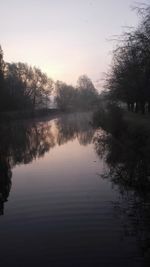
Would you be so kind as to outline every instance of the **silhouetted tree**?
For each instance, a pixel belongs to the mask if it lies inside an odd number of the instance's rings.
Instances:
[[[8,101],[7,110],[14,109],[18,110],[21,109],[32,109],[34,110],[38,108],[42,108],[47,107],[49,100],[50,102],[49,96],[53,88],[53,81],[47,77],[48,76],[39,69],[35,67],[33,68],[24,63],[18,63],[6,64],[5,72],[6,82],[8,97]]]
[[[106,87],[110,92],[111,99],[120,100],[127,103],[129,110],[138,112],[139,109],[143,113],[145,113],[146,105],[148,105],[148,109],[150,110],[150,62],[150,7],[148,7],[142,12],[145,12],[142,20],[137,29],[131,32],[125,33],[122,37],[122,43],[118,45],[117,49],[114,50],[113,57],[113,61],[111,69],[106,78]]]
[[[79,77],[77,82],[78,98],[77,104],[78,104],[81,109],[90,109],[96,106],[98,98],[98,94],[97,91],[94,86],[92,82],[88,76],[84,75],[83,75]]]
[[[98,99],[98,94],[91,80],[85,75],[81,76],[80,76],[77,82],[77,87],[75,88],[72,86],[62,82],[58,81],[56,83],[56,97],[55,99],[58,106],[61,110],[88,110],[92,109],[96,106]]]
[[[51,79],[49,79],[45,73],[41,73],[43,72],[38,68],[34,67],[32,70],[32,77],[30,87],[30,95],[32,100],[33,108],[41,107],[46,106],[47,108],[47,102],[50,101],[48,97],[50,94],[53,88],[53,83]]]
[[[4,106],[5,96],[4,76],[4,64],[3,55],[3,51],[0,45],[0,111],[3,110]]]
[[[57,104],[58,108],[59,108],[64,111],[67,110],[74,109],[75,107],[76,95],[76,91],[74,87],[70,85],[67,85],[67,84],[60,81],[57,81],[56,84],[56,96],[55,100]]]

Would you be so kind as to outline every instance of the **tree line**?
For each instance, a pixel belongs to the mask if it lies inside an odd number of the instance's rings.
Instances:
[[[33,110],[40,107],[45,107],[48,103],[50,94],[53,88],[53,81],[44,73],[37,67],[32,67],[27,64],[19,62],[20,63],[8,63],[4,62],[3,57],[3,52],[0,46],[0,111],[20,110],[33,109]]]
[[[105,88],[108,92],[109,98],[113,101],[119,101],[124,102],[128,105],[128,110],[135,112],[142,112],[143,114],[146,112],[150,112],[150,6],[146,6],[134,8],[138,11],[138,13],[141,17],[140,21],[137,27],[124,33],[122,36],[120,36],[118,44],[116,48],[113,52],[113,58],[110,70],[106,75],[105,84]]]
[[[3,51],[0,45],[0,112],[6,111],[31,110],[41,109],[49,107],[50,97],[52,94],[55,95],[54,101],[56,102],[56,106],[63,111],[68,110],[90,109],[94,107],[95,103],[97,102],[98,94],[91,80],[85,75],[80,76],[76,86],[69,85],[61,81],[55,82],[51,79],[37,67],[32,67],[25,63],[10,63],[4,62],[3,55]]]
[[[58,107],[62,110],[89,110],[95,108],[95,107],[98,103],[98,93],[91,80],[85,75],[81,75],[83,76],[80,76],[77,82],[77,86],[75,87],[71,85],[67,85],[67,84],[60,81],[56,81],[56,95],[55,100],[57,104]]]

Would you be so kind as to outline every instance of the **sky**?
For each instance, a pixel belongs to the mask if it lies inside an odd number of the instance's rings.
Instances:
[[[50,77],[55,80],[60,80],[75,85],[79,76],[85,74],[92,79],[93,83],[98,85],[103,76],[103,73],[107,71],[111,62],[112,56],[112,50],[115,44],[111,40],[114,36],[119,35],[124,31],[126,26],[136,27],[139,19],[135,11],[132,10],[132,7],[137,5],[137,2],[130,0],[28,0],[24,1],[20,0],[0,0],[1,19],[0,26],[0,41],[4,54],[4,60],[8,62],[25,62],[33,66],[39,67]],[[149,3],[149,0],[143,0],[142,3]]]

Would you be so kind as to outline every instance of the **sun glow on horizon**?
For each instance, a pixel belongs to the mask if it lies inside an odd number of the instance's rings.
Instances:
[[[111,36],[123,33],[121,26],[135,26],[138,20],[135,12],[131,11],[130,6],[134,4],[134,0],[115,0],[115,5],[113,0],[79,0],[75,1],[71,0],[57,0],[53,1],[41,0],[27,0],[23,2],[19,0],[10,1],[6,0],[1,2],[1,26],[0,24],[1,38],[0,42],[4,52],[4,60],[7,62],[24,62],[30,65],[39,67],[42,71],[47,73],[48,76],[54,80],[61,80],[70,84],[75,84],[79,76],[83,74],[87,74],[91,80],[95,82],[103,77],[102,73],[106,71],[111,61],[110,51],[112,50],[113,46],[112,42],[107,41]],[[11,18],[11,23],[8,19]],[[142,1],[149,2],[147,0]]]

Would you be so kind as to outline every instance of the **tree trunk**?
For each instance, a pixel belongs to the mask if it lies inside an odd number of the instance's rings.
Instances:
[[[134,103],[131,103],[131,111],[134,112]]]
[[[130,111],[130,104],[131,103],[127,102],[128,111]]]
[[[148,102],[148,113],[150,113],[150,102]]]
[[[145,113],[145,103],[142,102],[141,105],[141,111],[144,116]]]
[[[138,113],[139,111],[139,107],[137,101],[135,107],[135,112]]]

